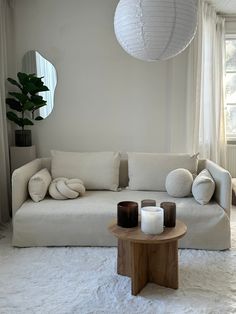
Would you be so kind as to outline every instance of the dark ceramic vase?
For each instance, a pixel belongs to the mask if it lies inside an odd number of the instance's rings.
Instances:
[[[19,147],[23,147],[30,146],[32,145],[32,141],[31,130],[15,130],[15,145]]]
[[[176,204],[173,202],[162,202],[160,205],[161,209],[162,207],[164,211],[164,226],[170,228],[174,228],[176,224]]]
[[[117,204],[117,225],[125,228],[130,228],[137,227],[138,225],[138,203],[130,201],[124,201]]]

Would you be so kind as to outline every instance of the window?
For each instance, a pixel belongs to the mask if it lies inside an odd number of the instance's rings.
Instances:
[[[227,36],[225,41],[226,47],[226,135],[228,140],[236,140],[236,35],[229,35],[231,36]]]

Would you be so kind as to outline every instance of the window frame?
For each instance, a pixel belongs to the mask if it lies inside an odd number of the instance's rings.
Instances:
[[[226,41],[229,40],[236,40],[236,33],[227,33],[229,34],[225,34],[225,38],[224,40],[225,46],[224,44],[225,50],[225,57],[226,55]],[[226,139],[228,144],[236,144],[236,133],[234,134],[227,134],[226,132]],[[226,81],[226,77],[227,73],[236,74],[236,70],[234,71],[227,71],[226,68],[226,57],[225,60],[225,79]],[[227,103],[226,100],[226,93],[225,96],[225,111],[228,105],[229,106],[235,106],[236,108],[236,102],[234,103]],[[227,129],[227,125],[225,125],[226,131]],[[225,122],[226,123],[227,123],[226,119]]]

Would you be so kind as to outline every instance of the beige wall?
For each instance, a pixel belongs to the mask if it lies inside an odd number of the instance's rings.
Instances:
[[[16,0],[15,14],[16,36],[16,54],[17,66],[20,71],[22,58],[25,52],[33,49],[37,50],[55,65],[58,75],[58,84],[56,93],[54,110],[50,116],[33,127],[33,140],[37,147],[39,156],[48,156],[50,149],[85,151],[112,150],[129,151],[178,152],[185,151],[186,132],[185,119],[185,107],[187,55],[186,51],[170,61],[150,63],[137,60],[124,52],[117,42],[113,30],[113,17],[118,0]]]

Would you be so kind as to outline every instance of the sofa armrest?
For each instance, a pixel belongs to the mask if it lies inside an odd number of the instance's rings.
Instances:
[[[225,211],[230,218],[230,212],[232,196],[232,187],[231,176],[229,172],[215,163],[209,160],[204,160],[204,167],[209,170],[215,182],[216,186],[215,191],[213,196],[216,201]]]
[[[28,182],[31,177],[32,176],[38,171],[42,168],[41,161],[41,159],[36,159],[32,161],[15,170],[12,175],[12,217],[14,216],[16,212],[25,201],[27,200],[28,196]]]

